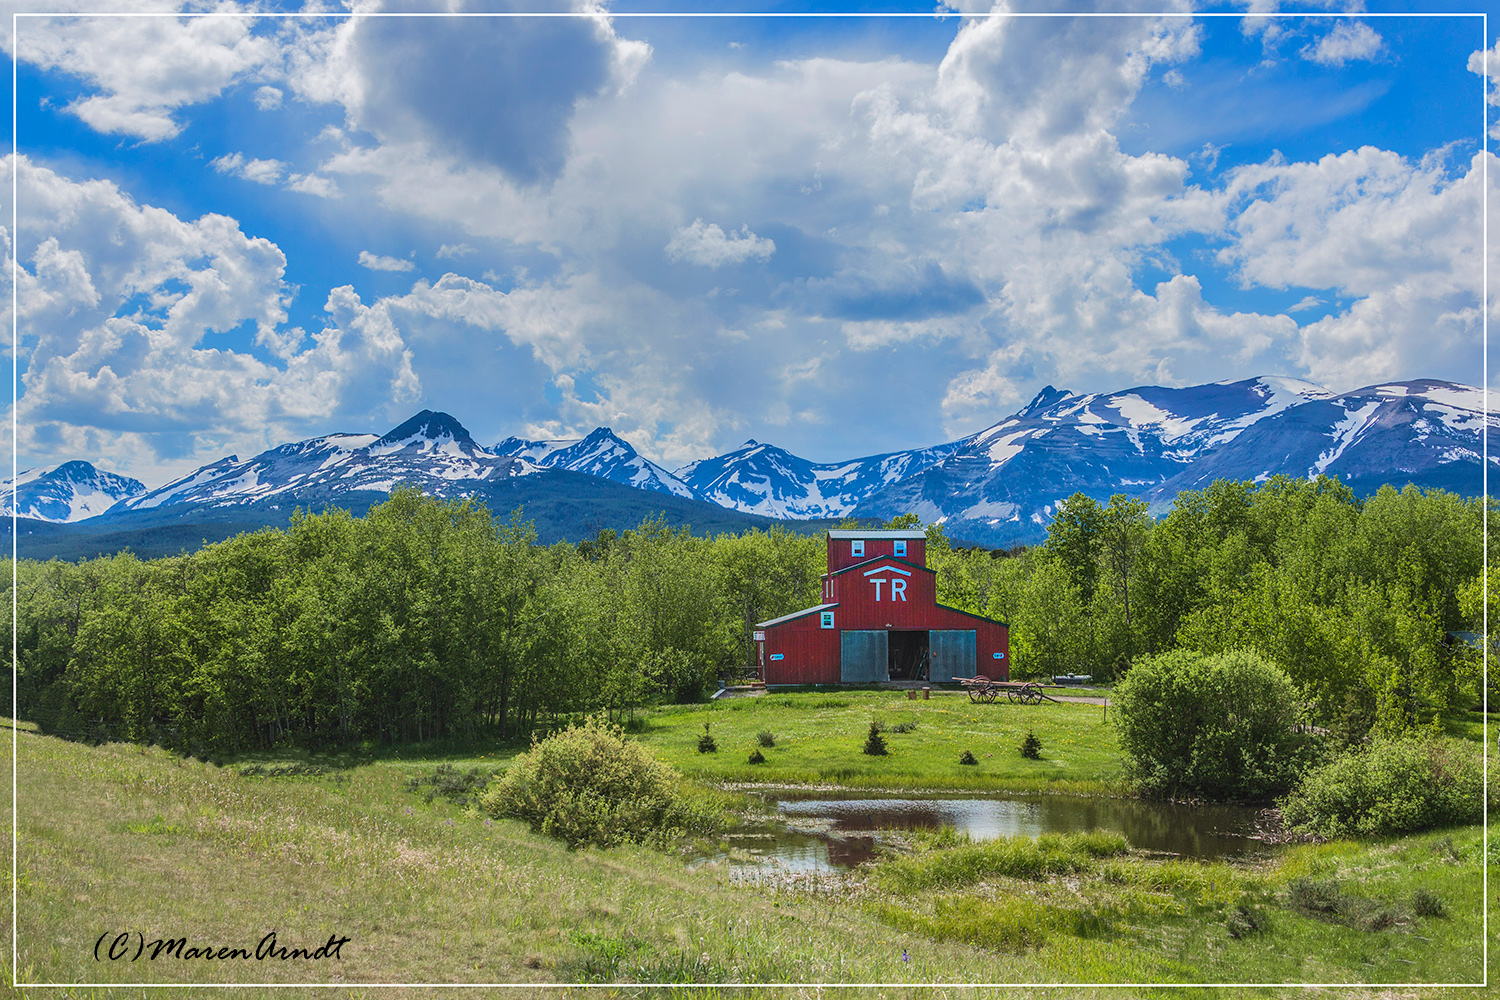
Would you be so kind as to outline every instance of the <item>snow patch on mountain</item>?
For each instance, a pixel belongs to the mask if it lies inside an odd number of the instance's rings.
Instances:
[[[105,472],[84,461],[71,461],[56,465],[25,470],[3,483],[3,514],[59,523],[70,523],[101,515],[120,501],[144,493],[146,487],[135,479]]]
[[[1371,402],[1352,411],[1346,411],[1347,415],[1332,428],[1331,435],[1333,439],[1332,447],[1320,454],[1309,471],[1309,477],[1324,473],[1329,466],[1342,455],[1345,451],[1369,425],[1370,419],[1380,406],[1380,402]]]
[[[490,449],[496,455],[521,457],[541,467],[564,469],[602,477],[640,489],[664,492],[691,499],[702,499],[693,488],[671,472],[639,455],[631,444],[613,433],[610,427],[598,427],[583,439],[565,440],[530,440],[510,436]]]
[[[526,460],[492,455],[476,444],[463,426],[448,414],[425,410],[384,434],[332,434],[276,447],[243,462],[233,455],[120,504],[114,514],[182,504],[222,507],[255,503],[284,495],[296,502],[336,503],[339,497],[355,492],[390,492],[398,483],[409,482],[438,497],[457,498],[476,495],[479,484],[504,479],[535,467]]]
[[[906,478],[945,455],[954,445],[945,445],[831,463],[814,463],[774,446],[759,443],[751,439],[738,448],[717,457],[690,463],[676,470],[676,475],[712,502],[746,512],[787,519],[833,518],[845,516],[872,493]]]

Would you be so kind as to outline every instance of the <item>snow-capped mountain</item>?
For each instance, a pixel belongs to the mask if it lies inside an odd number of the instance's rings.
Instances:
[[[751,440],[724,455],[691,463],[677,470],[675,474],[705,498],[726,507],[777,518],[808,519],[846,516],[872,493],[907,478],[949,454],[957,444],[873,456],[832,464],[816,464],[771,445]]]
[[[1278,475],[1309,479],[1323,473],[1341,479],[1363,494],[1387,482],[1398,487],[1409,482],[1425,488],[1437,487],[1472,496],[1481,493],[1485,394],[1479,389],[1431,379],[1371,386],[1343,394],[1316,399],[1259,422],[1234,439],[1151,490],[1148,499],[1169,500],[1182,490],[1203,488],[1218,477],[1260,482]],[[1500,422],[1492,418],[1491,429],[1500,429]]]
[[[14,480],[3,482],[3,497],[0,501],[0,514],[59,523],[69,523],[100,515],[118,502],[145,493],[147,488],[137,480],[102,471],[85,461],[70,461],[57,466],[36,468],[19,473]],[[15,508],[11,506],[13,489],[15,493]]]
[[[366,507],[405,481],[443,498],[475,497],[500,510],[538,511],[555,538],[599,530],[606,510],[623,525],[669,507],[676,523],[742,525],[759,521],[754,515],[790,520],[845,517],[887,518],[908,512],[945,524],[952,539],[1004,546],[1041,540],[1059,501],[1078,491],[1104,501],[1117,492],[1145,498],[1162,514],[1180,490],[1201,488],[1218,478],[1261,481],[1278,474],[1302,479],[1328,473],[1365,495],[1385,484],[1439,487],[1470,496],[1482,493],[1484,410],[1481,390],[1434,380],[1381,384],[1337,395],[1302,379],[1266,377],[1181,388],[1145,386],[1119,392],[1077,395],[1048,386],[1018,413],[958,442],[828,464],[814,463],[759,441],[669,472],[641,457],[630,444],[602,426],[581,440],[534,441],[511,437],[487,451],[450,415],[425,410],[385,434],[333,434],[280,446],[243,462],[232,455],[154,490],[77,461],[20,475],[20,516],[101,526],[220,521],[279,524],[294,507]]]
[[[489,449],[494,455],[519,457],[542,467],[564,469],[602,477],[637,488],[668,493],[692,499],[701,499],[694,489],[671,472],[640,456],[628,442],[618,437],[607,427],[599,427],[582,439],[554,440],[528,440],[512,436]]]
[[[112,516],[184,504],[209,509],[261,504],[290,509],[296,505],[325,504],[355,492],[387,493],[399,483],[412,482],[428,493],[449,499],[483,494],[483,484],[533,472],[537,466],[523,459],[494,456],[476,444],[465,428],[449,414],[424,410],[385,434],[335,434],[279,446],[243,462],[232,455],[146,493],[124,500],[109,512]]]
[[[1269,420],[1335,399],[1328,390],[1306,381],[1278,376],[1179,388],[1145,386],[1107,394],[1072,395],[1049,386],[1017,414],[958,443],[953,453],[933,466],[870,497],[854,511],[857,516],[887,517],[912,510],[928,521],[942,520],[954,537],[1005,544],[1040,539],[1059,501],[1079,491],[1104,501],[1112,494],[1166,496],[1162,488]]]

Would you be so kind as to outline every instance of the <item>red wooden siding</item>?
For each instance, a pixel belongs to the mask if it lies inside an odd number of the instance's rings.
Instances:
[[[935,602],[935,572],[919,565],[889,557],[885,559],[867,560],[866,564],[831,574],[833,589],[830,600],[838,602],[843,613],[838,626],[843,629],[924,628]],[[904,582],[904,589],[892,599],[892,581]],[[877,588],[873,580],[881,580],[881,586]]]
[[[835,684],[839,682],[840,633],[838,628],[821,629],[821,614],[813,613],[764,629],[766,637],[757,651],[763,657],[765,682],[769,684]],[[772,659],[777,654],[783,656],[781,660]],[[836,626],[838,608],[834,608]]]
[[[829,537],[827,541],[828,549],[828,572],[833,573],[866,560],[882,556],[893,556],[896,539],[884,538],[874,538],[864,539],[865,553],[862,557],[852,555],[852,539]],[[907,546],[907,555],[901,558],[920,566],[925,566],[925,538],[903,539]]]

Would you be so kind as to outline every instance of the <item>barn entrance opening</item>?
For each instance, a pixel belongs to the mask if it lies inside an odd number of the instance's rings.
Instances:
[[[914,681],[927,679],[929,660],[929,634],[927,630],[917,631],[889,631],[888,666],[889,676],[892,681]]]

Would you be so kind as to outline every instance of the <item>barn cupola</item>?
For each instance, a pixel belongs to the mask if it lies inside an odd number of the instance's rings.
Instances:
[[[850,530],[829,530],[827,541],[827,571],[830,575],[848,567],[876,558],[886,556],[894,557],[922,567],[926,566],[925,554],[926,532],[919,529],[854,529]]]

